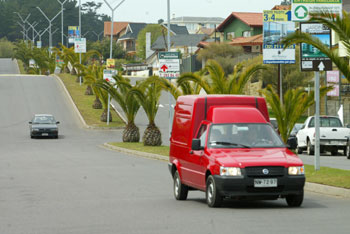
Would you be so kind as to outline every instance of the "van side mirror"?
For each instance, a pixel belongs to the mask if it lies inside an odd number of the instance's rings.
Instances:
[[[201,146],[201,140],[199,139],[194,139],[196,138],[192,139],[192,145],[191,149],[194,150],[202,150],[203,148]]]

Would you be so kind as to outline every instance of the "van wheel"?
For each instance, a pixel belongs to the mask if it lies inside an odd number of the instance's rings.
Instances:
[[[310,155],[314,155],[314,150],[312,144],[311,146],[311,141],[308,141],[307,144],[307,154]]]
[[[297,154],[302,154],[303,153],[303,149],[297,146]]]
[[[188,192],[188,188],[187,186],[182,184],[180,178],[178,171],[176,171],[174,175],[174,195],[176,200],[186,200],[187,198]]]
[[[345,156],[348,158],[346,159],[350,159],[350,142],[348,142],[346,148],[345,153],[346,151]]]
[[[332,150],[331,153],[332,156],[336,156],[338,154],[338,150],[336,149],[334,150]]]
[[[300,194],[294,195],[287,195],[286,197],[286,201],[289,207],[300,207],[303,201],[304,195],[304,191],[302,190]]]
[[[212,175],[209,175],[208,179],[207,177],[206,188],[206,200],[209,207],[220,207],[222,203],[223,199],[223,198],[219,193],[216,187],[215,181]]]

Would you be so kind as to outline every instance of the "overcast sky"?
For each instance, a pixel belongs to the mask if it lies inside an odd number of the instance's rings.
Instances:
[[[231,12],[261,12],[264,10],[269,10],[276,5],[280,4],[282,0],[170,0],[171,17],[174,13],[175,17],[188,16],[217,17],[227,18]],[[126,0],[116,9],[115,14],[114,21],[144,22],[149,23],[156,23],[160,19],[167,20],[167,0]],[[96,2],[102,2],[103,4],[99,13],[104,13],[111,16],[111,11],[103,0],[96,0]],[[117,6],[122,0],[107,0],[111,5],[113,7]],[[92,0],[82,0],[82,3],[87,2]]]

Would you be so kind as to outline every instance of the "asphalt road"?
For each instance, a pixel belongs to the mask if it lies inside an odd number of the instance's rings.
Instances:
[[[349,221],[350,200],[311,193],[306,193],[302,208],[289,208],[284,200],[255,202],[226,201],[223,208],[214,209],[208,208],[202,192],[189,192],[189,200],[180,202],[175,200],[172,193],[172,180],[168,171],[166,162],[147,159],[119,153],[102,148],[100,144],[113,140],[120,140],[122,131],[99,131],[83,129],[57,81],[53,77],[39,76],[0,76],[0,226],[0,234],[112,234],[121,233],[158,234],[233,233],[257,233],[261,234],[282,233],[333,233],[342,234],[349,233],[350,227]],[[61,123],[59,139],[29,139],[28,121],[34,113],[53,113]]]

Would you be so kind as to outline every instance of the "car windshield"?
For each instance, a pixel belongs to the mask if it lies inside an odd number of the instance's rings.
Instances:
[[[332,117],[320,117],[320,126],[323,127],[342,127],[342,123],[341,122],[338,118]],[[315,121],[314,117],[310,120],[309,127],[315,127]]]
[[[297,134],[297,133],[301,128],[303,125],[304,124],[297,124],[299,123],[295,124],[291,132],[291,134]]]
[[[35,116],[33,122],[35,124],[55,124],[56,122],[53,116]]]
[[[210,129],[207,145],[208,148],[260,148],[281,147],[285,147],[284,143],[278,135],[274,130],[270,124],[243,123],[238,124],[213,124]]]

